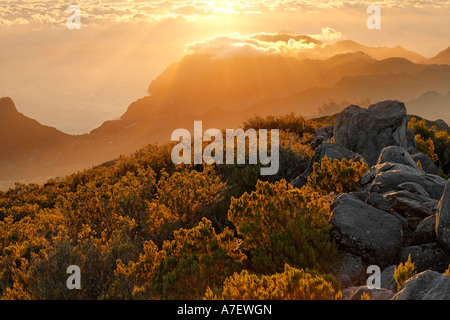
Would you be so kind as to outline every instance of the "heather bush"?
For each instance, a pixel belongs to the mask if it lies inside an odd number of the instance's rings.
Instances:
[[[162,249],[158,251],[157,247],[152,243],[146,244],[145,249],[138,262],[129,264],[128,271],[123,272],[126,278],[136,281],[137,285],[133,289],[132,295],[139,298],[176,299],[201,299],[208,287],[216,288],[220,287],[226,277],[242,270],[245,255],[238,250],[238,241],[230,230],[226,229],[221,233],[217,235],[209,220],[204,218],[197,226],[191,229],[181,229],[174,232],[174,240],[164,242]],[[115,283],[115,287],[124,288],[123,283]],[[109,293],[113,296],[117,289]]]
[[[403,262],[398,265],[395,269],[394,274],[394,278],[397,284],[397,288],[399,289],[407,280],[415,275],[416,275],[415,266],[413,262],[411,260],[411,254],[410,256],[409,254],[408,259],[404,264]]]
[[[251,262],[251,269],[256,272],[265,274],[282,271],[286,262],[294,267],[315,269],[327,272],[336,261],[337,249],[330,237],[329,233],[331,226],[328,220],[330,214],[328,205],[310,194],[306,194],[299,190],[287,185],[285,180],[273,183],[258,181],[255,192],[245,194],[238,199],[233,198],[228,214],[229,220],[236,226],[238,234],[243,237],[243,248],[249,255]]]
[[[339,289],[339,285],[332,275],[322,275],[314,271],[294,268],[286,264],[283,272],[270,275],[258,275],[252,274],[245,270],[240,273],[236,273],[225,280],[223,287],[218,294],[214,294],[212,289],[208,288],[205,299],[238,300],[334,300],[342,298]]]
[[[332,192],[337,193],[346,193],[357,190],[360,186],[360,181],[362,177],[368,171],[368,167],[362,159],[359,162],[345,159],[340,160],[336,159],[332,160],[325,156],[321,161],[314,163],[313,172],[309,175],[307,185],[310,188],[320,193],[327,194]]]

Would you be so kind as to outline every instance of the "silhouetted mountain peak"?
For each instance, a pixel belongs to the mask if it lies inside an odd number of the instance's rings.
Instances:
[[[355,52],[348,52],[340,54],[338,54],[328,59],[327,58],[327,62],[332,63],[346,63],[358,61],[374,62],[377,61],[363,51],[357,51]]]
[[[4,97],[0,98],[0,118],[3,118],[9,116],[7,115],[11,115],[18,114],[18,110],[17,110],[13,101],[10,97]]]
[[[450,64],[450,47],[446,48],[448,49],[445,49],[439,53],[434,57],[427,60],[424,62],[431,64]]]
[[[336,42],[334,45],[338,47],[343,47],[347,48],[358,49],[366,46],[364,46],[355,41],[351,40],[343,40]]]
[[[450,45],[448,48],[440,52],[436,57],[445,56],[450,56]]]

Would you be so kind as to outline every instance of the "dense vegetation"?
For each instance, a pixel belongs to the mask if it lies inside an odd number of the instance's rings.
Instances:
[[[368,170],[363,162],[330,160],[326,158],[314,167],[307,184],[301,189],[292,188],[287,182],[304,170],[313,154],[310,144],[316,129],[325,123],[289,115],[282,117],[253,118],[244,123],[244,128],[280,128],[280,170],[276,176],[260,176],[260,165],[174,165],[171,160],[172,144],[150,145],[133,154],[61,179],[50,180],[45,185],[19,184],[7,192],[0,192],[0,298],[5,299],[315,299],[340,299],[339,285],[331,274],[331,266],[339,263],[337,247],[329,235],[330,202],[334,192],[348,192],[358,188],[360,176]],[[67,268],[71,264],[81,268],[82,286],[80,290],[67,290]]]
[[[425,154],[440,167],[440,175],[447,179],[450,171],[450,129],[446,124],[444,125],[434,122],[426,120],[417,116],[412,116],[408,125],[408,128],[414,132],[417,146],[417,149]]]

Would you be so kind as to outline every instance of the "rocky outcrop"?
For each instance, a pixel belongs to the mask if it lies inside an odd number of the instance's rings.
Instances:
[[[413,153],[412,152],[411,157],[415,163],[419,163],[419,161],[422,168],[426,173],[431,174],[438,175],[439,171],[439,169],[434,162],[423,153],[417,151]]]
[[[399,290],[392,299],[395,300],[450,300],[450,277],[431,270],[427,270],[414,276],[408,280],[401,286]]]
[[[372,166],[376,163],[383,148],[390,146],[400,146],[408,149],[407,128],[408,118],[405,106],[402,102],[388,100],[372,105],[367,109],[352,105],[341,112],[337,117],[334,128],[334,136],[336,143],[359,154]]]
[[[417,225],[424,219],[432,215],[436,212],[438,201],[430,198],[415,194],[405,190],[404,190],[387,193],[384,196],[389,202],[392,209],[406,218],[408,222],[412,229],[416,229]]]
[[[382,149],[381,153],[378,159],[376,164],[382,164],[387,162],[396,163],[407,165],[419,170],[420,168],[405,148],[397,146],[390,146]]]
[[[337,279],[341,282],[343,299],[360,300],[362,292],[366,292],[374,299],[391,299],[397,291],[397,284],[394,278],[394,271],[399,263],[407,261],[410,255],[416,270],[421,273],[406,282],[395,296],[395,299],[450,299],[449,277],[442,275],[450,263],[450,184],[440,176],[437,165],[424,154],[416,149],[414,134],[406,128],[408,121],[405,106],[397,101],[385,101],[371,106],[367,109],[351,106],[338,115],[334,125],[318,129],[313,144],[318,143],[316,152],[307,169],[297,180],[297,186],[302,186],[312,171],[314,163],[319,162],[326,156],[332,159],[364,160],[370,168],[360,181],[361,187],[356,191],[335,196],[332,206],[331,233],[341,252],[341,264],[334,273]],[[378,265],[381,270],[381,289],[372,289],[364,285],[369,277],[364,270],[370,265]],[[336,143],[319,143],[330,140],[334,136]],[[444,286],[440,293],[439,285]]]
[[[450,250],[450,182],[448,182],[442,197],[439,202],[438,207],[436,214],[436,236],[437,240],[446,250]]]
[[[399,185],[408,182],[413,182],[423,187],[428,193],[432,199],[439,200],[444,190],[446,182],[444,179],[439,176],[427,174],[423,171],[407,165],[397,163],[385,162],[387,163],[378,164],[370,168],[369,172],[361,178],[361,183],[366,191],[373,192],[383,193],[396,190]]]
[[[412,182],[406,182],[402,183],[397,186],[397,190],[403,190],[408,191],[414,194],[429,198],[429,193],[420,185],[416,183]]]
[[[403,236],[401,223],[394,217],[388,213],[371,206],[352,196],[347,194],[341,194],[334,201],[334,209],[332,212],[331,223],[333,226],[332,234],[341,249],[345,251],[359,256],[369,263],[381,266],[386,266],[392,263],[402,245]]]

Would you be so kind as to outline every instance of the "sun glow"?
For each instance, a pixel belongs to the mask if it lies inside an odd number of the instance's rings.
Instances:
[[[239,8],[238,1],[203,1],[203,2],[207,7],[207,11],[211,11],[215,14],[238,14],[240,13]]]

